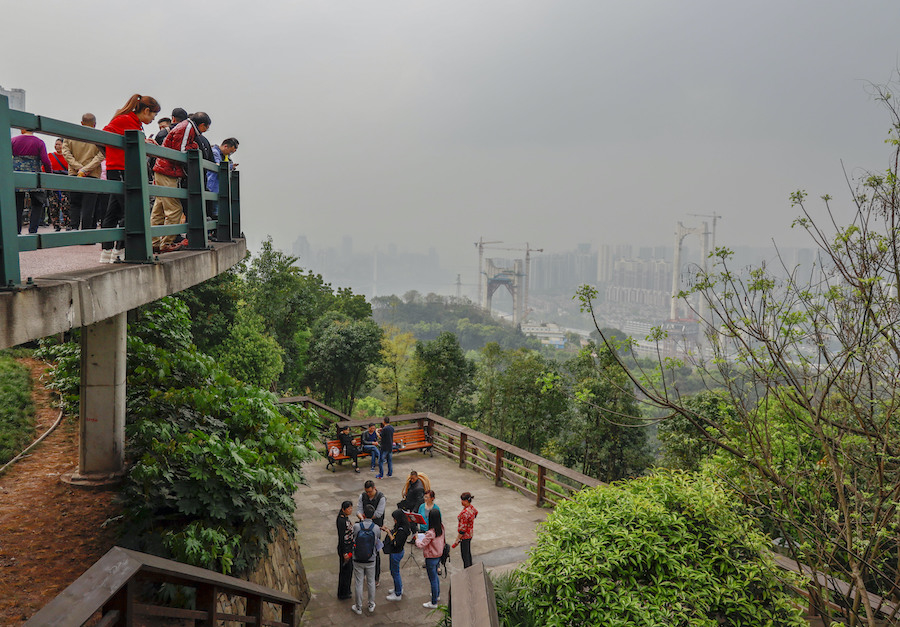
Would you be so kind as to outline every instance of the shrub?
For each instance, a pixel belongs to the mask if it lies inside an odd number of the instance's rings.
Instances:
[[[511,608],[524,607],[537,625],[594,625],[617,626],[652,625],[708,627],[723,625],[781,626],[805,624],[769,560],[762,556],[767,542],[755,529],[751,520],[734,509],[729,494],[711,480],[680,473],[664,473],[577,493],[572,500],[561,503],[540,528],[537,543],[520,572],[518,595]]]
[[[32,384],[28,368],[20,364],[7,354],[0,352],[0,465],[4,464],[21,451],[29,442],[33,436],[34,408],[31,398]]]

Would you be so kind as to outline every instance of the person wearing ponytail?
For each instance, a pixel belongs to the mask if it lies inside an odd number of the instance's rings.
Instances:
[[[474,519],[479,514],[472,504],[474,497],[470,492],[463,492],[460,497],[463,509],[458,516],[458,534],[456,539],[452,546],[454,548],[459,545],[464,568],[468,568],[472,565],[471,542],[473,535]]]
[[[155,98],[134,94],[128,100],[114,115],[111,121],[102,130],[122,135],[127,130],[143,130],[143,125],[151,123],[162,108]],[[124,207],[123,196],[111,194],[101,222],[101,228],[114,228],[124,223]],[[124,181],[124,150],[111,146],[106,146],[106,164],[107,180]],[[117,258],[124,260],[124,241],[103,242],[100,263],[113,263]],[[149,144],[154,141],[148,138]]]

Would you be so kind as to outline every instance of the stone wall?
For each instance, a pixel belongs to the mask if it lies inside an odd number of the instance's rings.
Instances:
[[[297,613],[298,617],[302,614],[310,600],[310,590],[297,541],[285,529],[279,529],[274,540],[268,547],[267,555],[250,575],[243,578],[257,584],[278,590],[299,599],[302,603]],[[218,608],[221,613],[243,614],[245,609],[245,600],[241,598],[226,597],[223,595],[219,597]],[[267,605],[265,618],[279,620],[280,616],[275,609]]]

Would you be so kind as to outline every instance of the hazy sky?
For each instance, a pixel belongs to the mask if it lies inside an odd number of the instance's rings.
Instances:
[[[847,206],[841,159],[851,173],[886,167],[888,118],[867,93],[867,84],[888,82],[900,59],[900,1],[755,0],[751,2],[631,0],[383,0],[134,2],[4,1],[0,26],[0,86],[26,89],[28,111],[74,121],[89,110],[104,124],[133,92],[155,96],[168,114],[174,106],[210,112],[212,141],[238,136],[245,231],[253,248],[269,233],[286,250],[301,233],[315,246],[338,245],[343,234],[352,235],[357,251],[396,242],[400,250],[424,251],[433,245],[447,269],[474,275],[477,259],[473,243],[480,237],[563,252],[582,242],[670,244],[677,220],[696,226],[700,219],[686,215],[720,213],[718,243],[799,245],[806,241],[791,229],[790,192],[803,187],[814,197],[829,192]]]

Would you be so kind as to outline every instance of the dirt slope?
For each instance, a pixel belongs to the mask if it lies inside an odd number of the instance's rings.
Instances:
[[[113,530],[101,528],[103,522],[117,513],[113,500],[114,491],[92,491],[74,488],[60,481],[60,475],[77,467],[77,417],[65,417],[61,425],[26,458],[16,464],[0,477],[0,625],[20,625],[65,588],[115,544]],[[37,434],[43,433],[58,417],[58,409],[52,407],[50,394],[39,383],[46,365],[36,360],[22,360],[31,368],[36,408]]]

